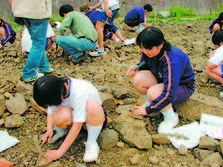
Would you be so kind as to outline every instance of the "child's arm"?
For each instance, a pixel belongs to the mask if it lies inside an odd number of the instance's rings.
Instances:
[[[103,0],[104,4],[104,7],[106,14],[108,17],[112,17],[112,12],[109,8],[108,0]]]
[[[90,7],[89,11],[91,11],[100,7],[102,6],[100,5],[102,5],[100,1],[96,4],[97,5],[91,6]]]
[[[59,158],[67,151],[76,138],[80,131],[83,124],[84,123],[76,123],[74,121],[72,127],[64,141],[58,150],[52,150],[47,152],[44,157],[47,162],[50,162]]]
[[[4,46],[8,41],[9,43],[9,41],[12,36],[11,31],[12,33],[11,29],[12,31],[12,27],[8,24],[4,24],[6,25],[3,25],[3,27],[5,30],[5,38],[1,41],[1,45]]]
[[[49,142],[53,139],[51,138],[53,134],[53,126],[54,128],[53,122],[52,115],[48,114],[47,117],[47,131],[44,136],[44,138],[42,143],[43,145],[46,141],[48,137],[49,138],[48,141]]]

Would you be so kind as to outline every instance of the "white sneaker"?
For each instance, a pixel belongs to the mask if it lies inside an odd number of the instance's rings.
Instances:
[[[55,127],[56,132],[52,137],[52,138],[51,142],[48,143],[54,143],[60,138],[64,136],[68,133],[68,129],[62,129],[56,126]]]
[[[85,153],[83,159],[85,162],[89,162],[97,160],[99,153],[100,148],[99,147],[97,143],[98,142],[89,143],[85,142]]]
[[[127,46],[133,44],[135,44],[136,40],[136,38],[131,38],[133,39],[128,39],[124,41],[124,45]]]
[[[97,57],[106,55],[106,51],[104,50],[105,51],[101,51],[98,49],[95,50],[97,51],[91,52],[88,54],[92,57]]]
[[[179,121],[178,115],[179,114],[175,113],[176,115],[177,116],[172,118],[172,119],[167,120],[163,119],[165,120],[159,124],[158,129],[158,134],[171,134],[171,130],[177,125]]]

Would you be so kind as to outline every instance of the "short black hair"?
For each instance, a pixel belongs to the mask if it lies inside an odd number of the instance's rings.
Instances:
[[[62,5],[59,10],[59,13],[61,17],[64,17],[64,12],[66,14],[72,11],[74,11],[74,8],[69,4],[65,4],[67,5]]]
[[[222,11],[219,15],[219,20],[223,21],[223,13]]]
[[[159,46],[160,44],[164,44],[163,48],[165,49],[163,50],[170,51],[171,49],[171,44],[169,42],[165,40],[164,36],[161,30],[155,27],[151,26],[144,29],[144,30],[139,33],[136,39],[136,43],[141,49],[142,45],[145,49],[151,49],[155,46]]]
[[[52,75],[47,75],[40,78],[34,83],[33,92],[33,97],[37,104],[42,107],[46,108],[49,106],[60,105],[62,102],[62,96],[63,98],[66,94],[66,89],[64,83],[67,82],[67,78],[60,78],[56,76]]]
[[[147,4],[143,6],[144,10],[147,10],[149,12],[153,11],[153,9],[151,4]]]
[[[218,29],[220,30],[215,31],[212,37],[212,41],[214,45],[216,45],[220,46],[220,43],[223,42],[223,29]]]

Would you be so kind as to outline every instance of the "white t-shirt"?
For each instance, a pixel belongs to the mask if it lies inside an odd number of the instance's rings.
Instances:
[[[119,7],[119,0],[108,0],[108,5],[110,9],[115,10],[113,9],[118,9]],[[98,0],[100,1],[102,5],[102,9],[104,9],[104,1],[102,0]]]
[[[27,28],[25,27],[24,31],[23,32],[21,41],[22,49],[23,52],[30,52],[30,50],[32,46],[32,41],[29,33]],[[51,25],[50,24],[49,22],[48,24],[46,38],[51,38],[49,37],[55,36],[55,34]]]
[[[67,106],[71,108],[72,108],[73,123],[74,122],[86,122],[86,106],[88,99],[96,99],[102,104],[98,91],[90,82],[80,79],[69,78],[69,92],[68,97],[64,98],[62,104],[59,106],[52,106],[48,107],[48,114],[52,115],[57,108],[61,106]]]
[[[210,62],[216,65],[217,66],[222,63],[223,63],[223,45],[222,45],[217,49],[216,50],[209,60],[209,62]]]

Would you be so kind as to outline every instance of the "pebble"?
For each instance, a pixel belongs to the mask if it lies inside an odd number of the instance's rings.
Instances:
[[[179,154],[184,155],[186,155],[188,150],[187,149],[184,145],[180,145],[179,151],[178,149]]]

